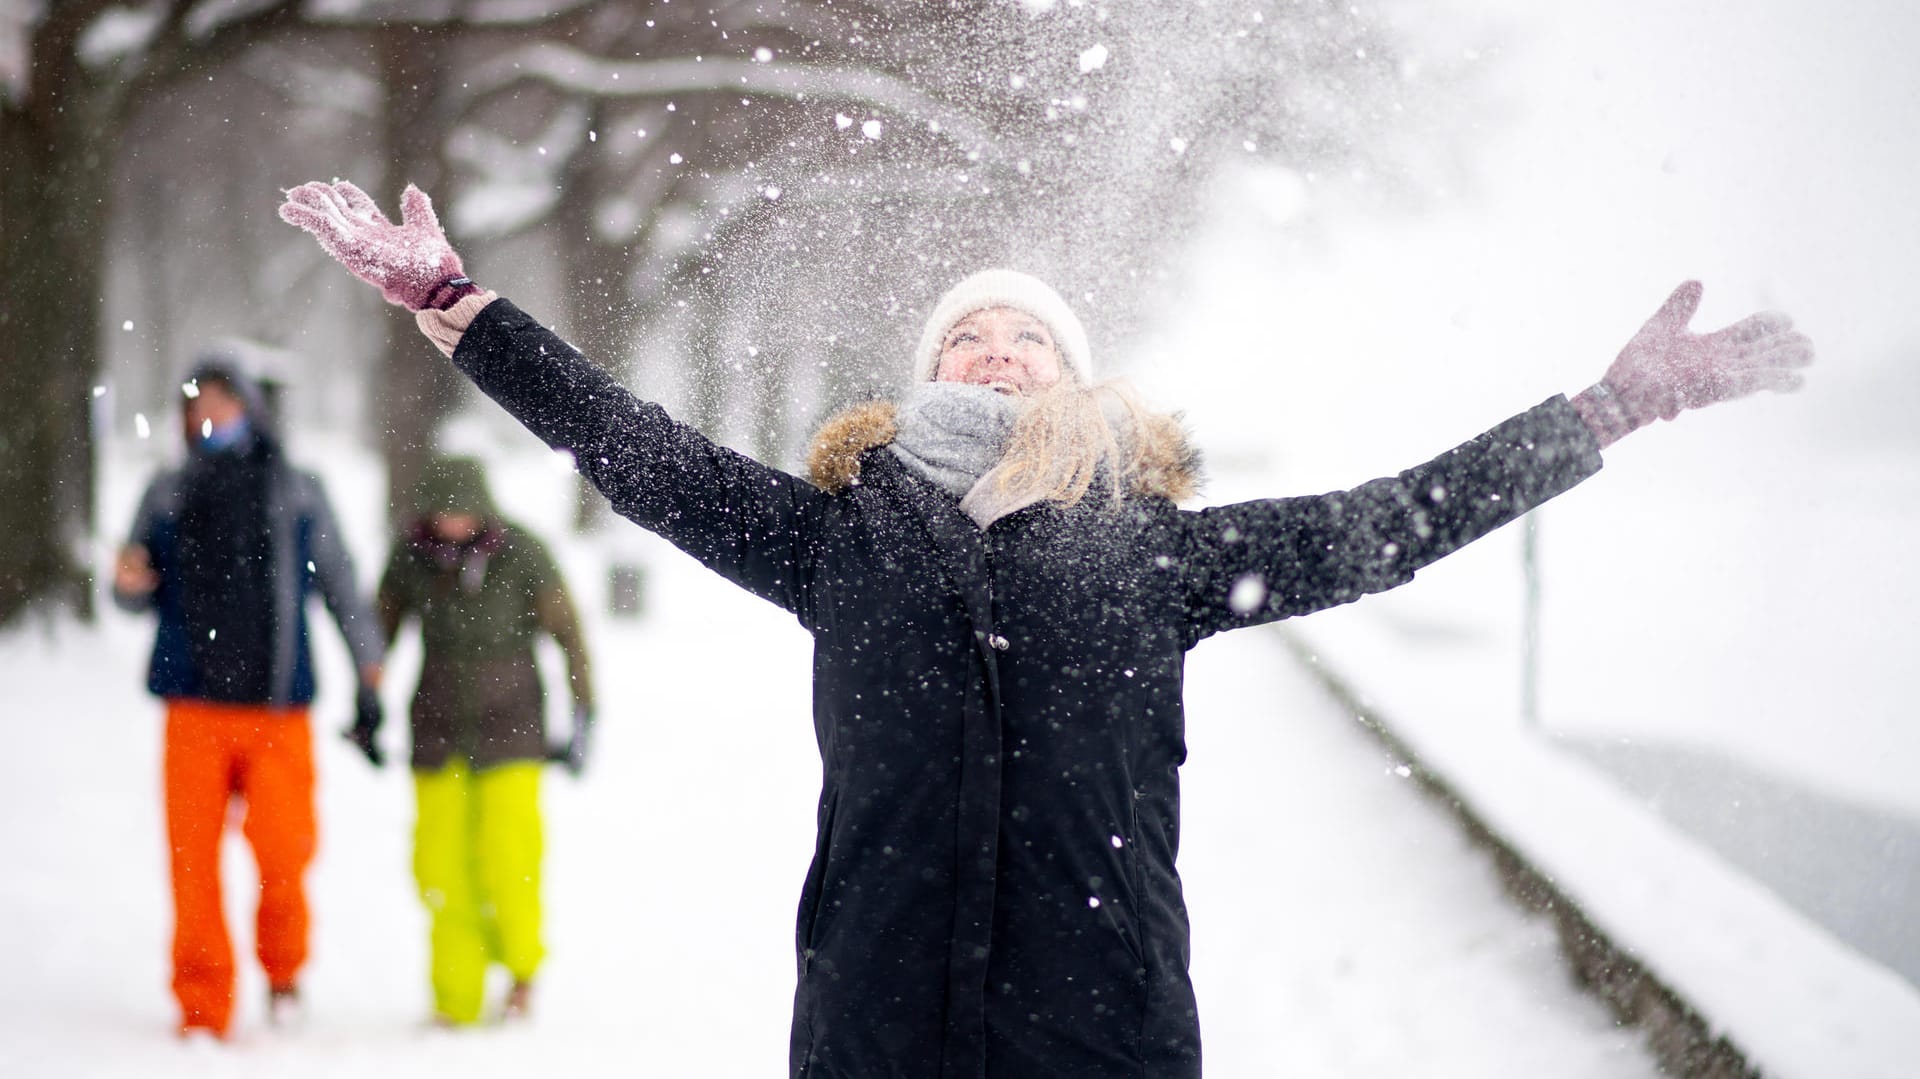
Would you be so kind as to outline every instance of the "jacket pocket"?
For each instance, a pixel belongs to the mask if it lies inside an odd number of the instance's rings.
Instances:
[[[1119,939],[1133,965],[1132,975],[1137,980],[1145,980],[1147,973],[1147,961],[1138,913],[1137,901],[1130,899],[1126,902],[1107,903],[1102,906],[1109,927]]]
[[[1144,910],[1148,894],[1137,846],[1140,832],[1136,815],[1129,811],[1125,836],[1115,836],[1119,841],[1119,853],[1127,889],[1126,902],[1127,913],[1130,920],[1126,935],[1134,948],[1134,954],[1144,975],[1148,966],[1143,932]]]
[[[820,911],[823,901],[839,792],[833,790],[824,795],[818,814],[816,848],[802,892],[796,938],[798,973],[804,979],[810,972],[818,939],[817,935]]]

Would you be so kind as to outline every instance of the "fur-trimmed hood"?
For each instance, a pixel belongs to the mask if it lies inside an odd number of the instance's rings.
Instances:
[[[858,482],[861,457],[866,451],[892,443],[897,435],[896,405],[889,401],[871,401],[841,410],[820,427],[814,436],[807,459],[809,482],[830,493],[839,493]],[[1141,470],[1135,476],[1130,494],[1163,497],[1177,503],[1195,496],[1203,480],[1202,457],[1175,416],[1150,413],[1141,427],[1146,449]]]

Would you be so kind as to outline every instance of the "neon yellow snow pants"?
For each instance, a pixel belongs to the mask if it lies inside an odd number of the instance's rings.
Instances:
[[[474,772],[465,760],[457,759],[440,770],[414,773],[417,803],[414,867],[419,892],[431,918],[431,975],[436,1011],[443,1019],[460,1024],[476,1022],[481,1015],[488,963],[499,961],[516,980],[531,981],[543,957],[539,881],[543,842],[539,802],[540,763],[515,762]]]

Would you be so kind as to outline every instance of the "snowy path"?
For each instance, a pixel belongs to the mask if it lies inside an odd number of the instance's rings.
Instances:
[[[10,1076],[339,1075],[359,1074],[769,1076],[782,1071],[791,980],[792,909],[807,858],[816,770],[806,709],[807,641],[790,620],[670,556],[652,559],[649,620],[595,626],[606,733],[594,771],[578,786],[556,771],[548,783],[550,956],[531,1025],[454,1036],[425,1030],[424,927],[408,878],[410,794],[400,771],[371,774],[331,732],[347,709],[338,695],[320,703],[322,853],[311,877],[315,927],[306,1030],[279,1038],[261,1028],[259,973],[246,968],[234,1046],[178,1045],[164,967],[167,921],[157,787],[158,708],[136,690],[148,630],[110,611],[101,628],[0,636],[0,684],[8,685],[14,750],[0,757],[0,947],[12,976],[0,980],[0,1073]],[[1550,930],[1505,902],[1490,867],[1298,670],[1263,630],[1207,642],[1191,661],[1185,869],[1196,926],[1195,967],[1212,1076],[1652,1076],[1638,1043],[1566,982]],[[251,864],[236,841],[229,848],[230,911],[250,884]],[[403,649],[387,697],[399,701],[412,675]],[[339,692],[336,644],[322,654]],[[251,935],[244,915],[234,921],[242,949]]]

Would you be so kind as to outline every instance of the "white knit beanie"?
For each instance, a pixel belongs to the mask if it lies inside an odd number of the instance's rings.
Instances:
[[[1063,366],[1072,370],[1083,384],[1092,382],[1091,358],[1085,328],[1063,298],[1055,290],[1036,277],[1009,269],[990,269],[974,273],[950,288],[934,307],[925,324],[914,358],[914,381],[918,383],[933,380],[947,332],[964,317],[976,311],[996,307],[1009,307],[1033,316],[1046,325],[1062,358]]]

